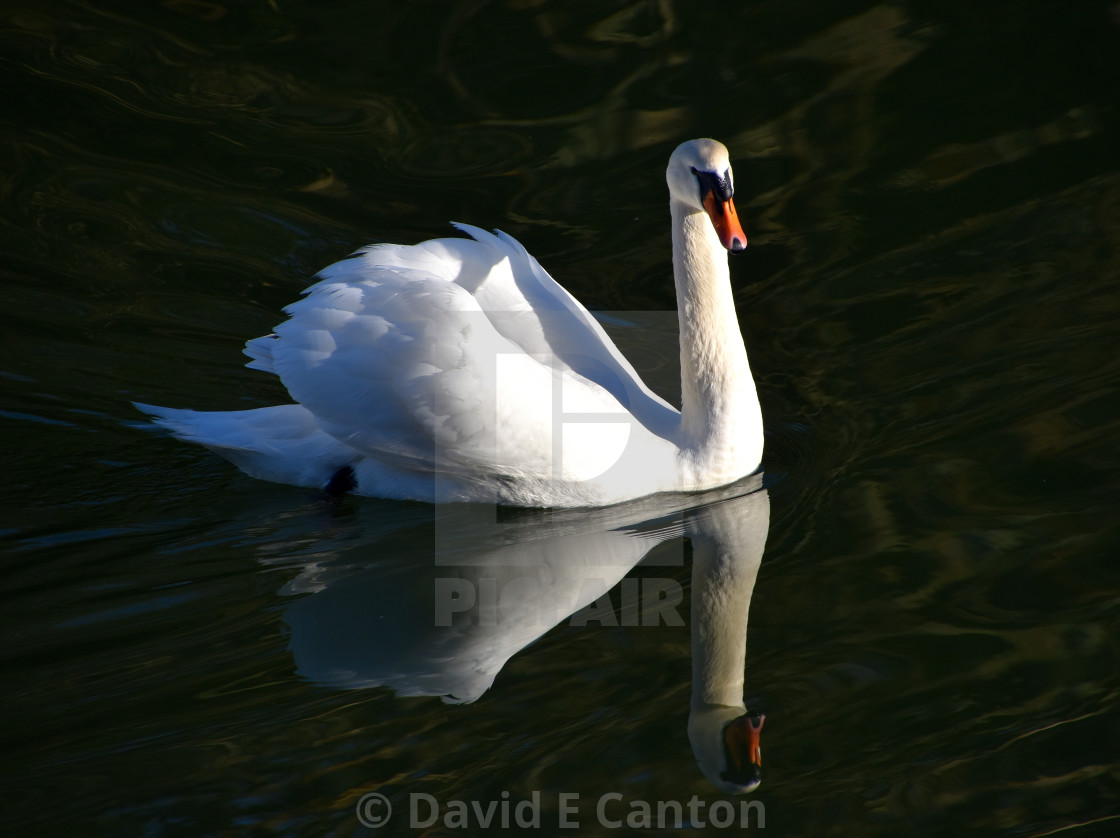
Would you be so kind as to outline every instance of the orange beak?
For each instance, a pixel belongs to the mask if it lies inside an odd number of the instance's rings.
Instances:
[[[715,190],[710,190],[703,200],[703,205],[712,222],[716,232],[723,246],[729,251],[736,252],[744,250],[747,246],[748,241],[739,221],[733,200],[721,201],[716,197]]]
[[[761,759],[760,736],[765,716],[761,714],[739,717],[728,724],[724,731],[724,737],[727,750],[735,764],[735,769],[744,769],[743,761],[744,751],[749,764],[761,767]]]

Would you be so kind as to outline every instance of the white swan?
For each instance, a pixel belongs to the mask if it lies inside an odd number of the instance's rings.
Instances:
[[[696,491],[727,484],[756,470],[763,448],[761,413],[735,313],[725,250],[741,251],[747,244],[732,201],[732,176],[726,147],[711,139],[682,143],[671,155],[667,171],[673,236],[673,263],[679,314],[682,402],[680,413],[648,389],[592,316],[511,237],[456,225],[474,239],[437,239],[413,246],[375,245],[322,271],[304,299],[284,309],[290,318],[270,335],[247,342],[248,366],[277,374],[297,403],[245,411],[205,412],[136,405],[178,437],[206,446],[260,479],[373,496],[434,502],[471,501],[524,506],[597,506],[666,491]]]

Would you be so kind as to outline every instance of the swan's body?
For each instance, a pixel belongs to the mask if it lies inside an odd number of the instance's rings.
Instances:
[[[732,299],[725,249],[740,250],[747,245],[732,204],[731,175],[726,148],[711,139],[684,143],[672,155],[667,172],[673,228],[673,257],[680,326],[682,405],[680,413],[649,390],[585,308],[548,275],[515,239],[459,224],[473,239],[438,239],[413,246],[377,245],[325,269],[272,335],[248,341],[249,366],[278,375],[297,403],[245,411],[207,412],[140,406],[176,435],[212,449],[257,478],[320,488],[344,472],[345,486],[362,495],[438,502],[471,501],[526,506],[590,506],[610,504],[663,491],[696,491],[727,484],[756,470],[762,455],[761,415]]]

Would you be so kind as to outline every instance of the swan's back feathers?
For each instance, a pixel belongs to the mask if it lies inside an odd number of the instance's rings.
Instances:
[[[667,438],[679,424],[679,412],[647,387],[598,322],[577,299],[551,277],[533,256],[514,238],[498,231],[495,235],[468,224],[457,223],[453,225],[472,237],[434,239],[415,245],[378,244],[362,249],[352,258],[335,263],[319,273],[320,282],[350,283],[359,280],[382,281],[380,271],[398,269],[413,271],[416,278],[432,278],[460,286],[473,296],[495,330],[525,352],[560,369],[569,369],[603,387],[655,434]],[[246,352],[254,359],[247,366],[272,372],[270,342],[263,338],[247,342]],[[303,292],[308,295],[319,289],[317,284]]]
[[[592,316],[544,271],[516,240],[459,225],[475,239],[440,239],[413,246],[375,245],[325,269],[301,300],[284,309],[290,317],[270,335],[247,342],[250,367],[274,372],[327,435],[389,466],[493,483],[495,478],[512,483],[585,482],[615,460],[599,447],[575,444],[564,425],[564,457],[557,459],[558,413],[609,415],[619,426],[621,446],[634,433],[666,440],[680,415],[647,389]]]

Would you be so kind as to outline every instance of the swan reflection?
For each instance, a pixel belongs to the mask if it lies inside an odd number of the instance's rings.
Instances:
[[[344,567],[337,563],[308,565],[284,592],[305,593],[286,608],[291,648],[299,673],[314,682],[341,688],[389,687],[401,696],[438,696],[448,702],[474,702],[490,688],[506,661],[559,623],[623,625],[682,624],[679,608],[684,593],[673,579],[624,578],[655,546],[687,536],[693,544],[691,599],[692,694],[687,733],[701,770],[711,783],[728,794],[750,791],[760,783],[759,715],[748,713],[743,701],[747,614],[766,539],[770,504],[760,476],[705,494],[657,496],[618,506],[586,510],[502,510],[480,505],[438,506],[429,548],[389,565],[377,554],[400,555],[392,533],[362,547],[377,564]]]

